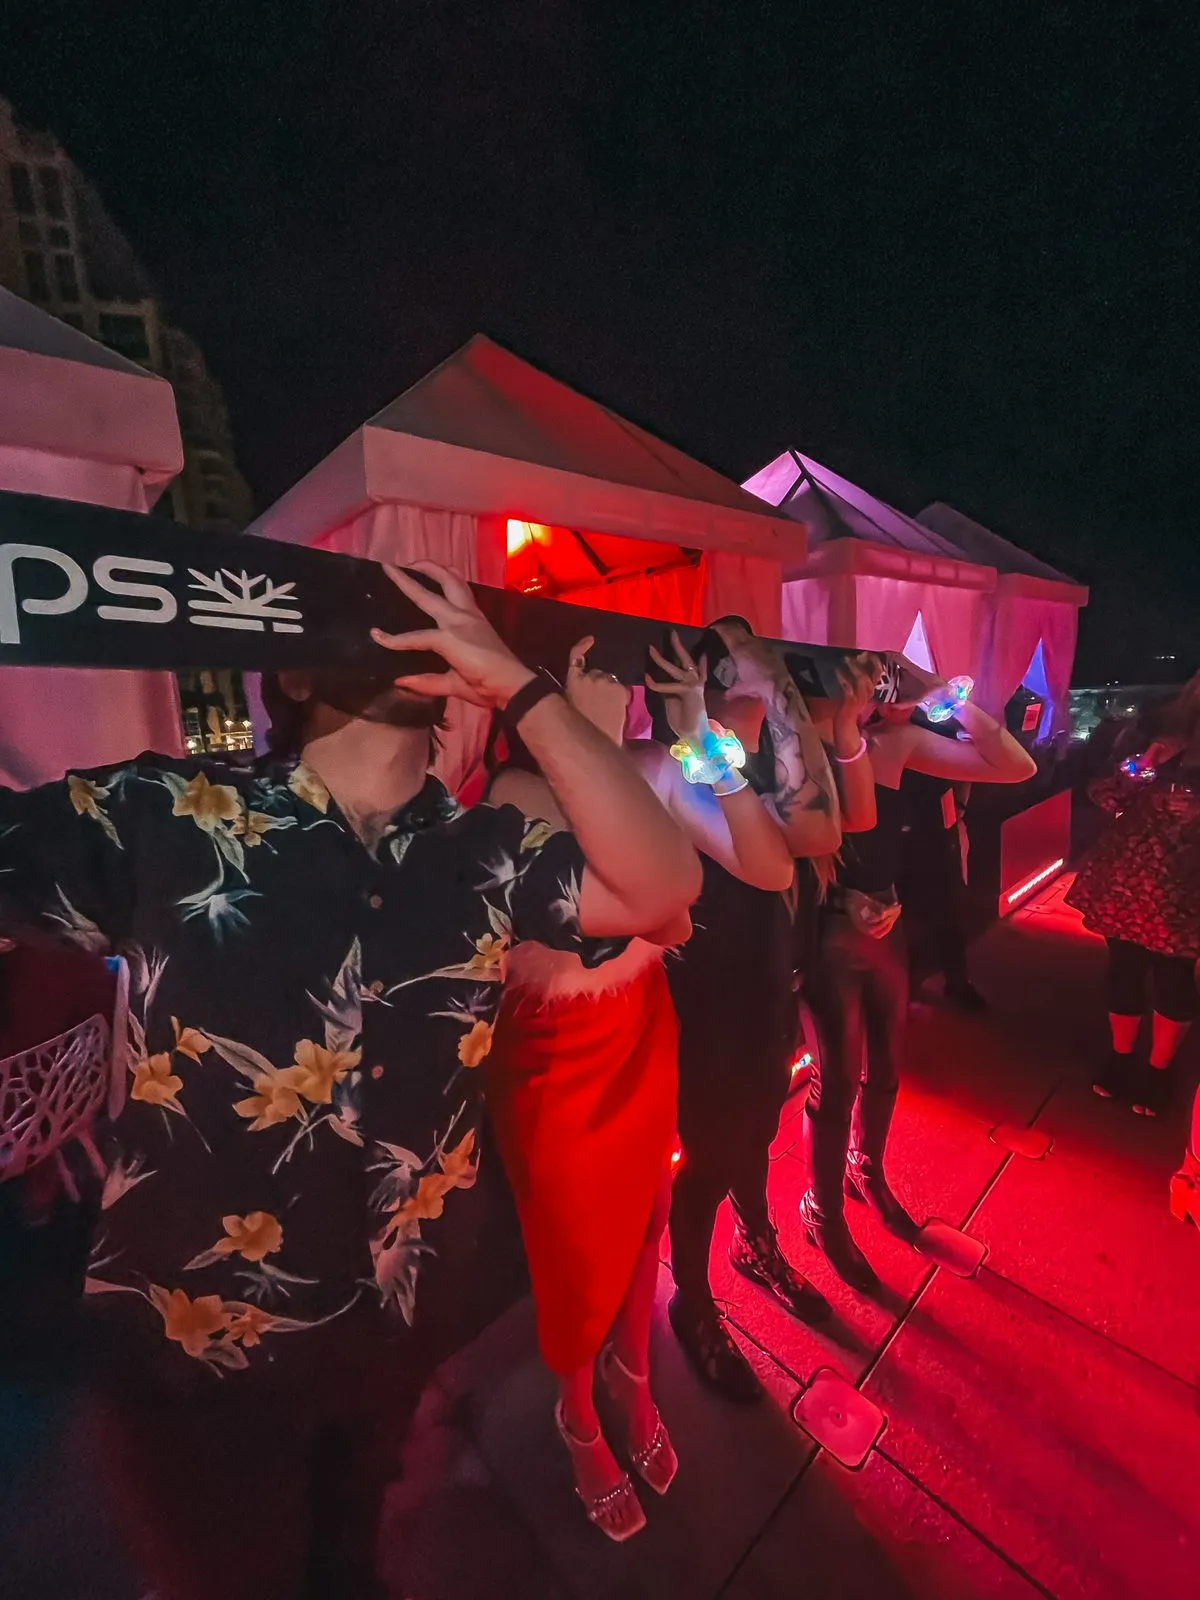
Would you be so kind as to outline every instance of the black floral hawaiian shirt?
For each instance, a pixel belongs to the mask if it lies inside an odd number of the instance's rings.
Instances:
[[[126,1101],[110,1132],[101,1222],[86,1289],[120,1298],[184,1356],[232,1372],[269,1359],[273,1340],[332,1322],[358,1303],[381,1302],[412,1324],[420,1275],[451,1239],[444,1216],[476,1181],[480,1066],[489,1051],[507,950],[522,938],[573,951],[593,965],[620,947],[580,936],[577,899],[583,861],[576,841],[507,807],[461,810],[434,779],[393,820],[374,855],[361,844],[314,773],[302,765],[262,764],[252,772],[150,756],[21,794],[0,790],[0,926],[8,933],[121,951],[131,966],[131,1042]]]

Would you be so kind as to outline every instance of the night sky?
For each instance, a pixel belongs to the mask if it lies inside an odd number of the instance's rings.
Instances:
[[[368,416],[479,329],[738,479],[792,444],[911,512],[943,498],[1093,586],[1076,681],[1141,672],[1143,657],[1174,649],[1188,669],[1200,663],[1200,401],[1199,29],[1188,4],[819,4],[436,0],[214,0],[193,5],[9,0],[0,19],[0,88],[29,122],[52,128],[96,185],[227,390],[244,467],[263,506]]]

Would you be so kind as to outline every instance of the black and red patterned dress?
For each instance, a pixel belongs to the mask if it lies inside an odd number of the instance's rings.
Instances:
[[[1183,766],[1182,756],[1163,764],[1150,783],[1123,770],[1090,786],[1089,795],[1113,820],[1080,871],[1065,900],[1082,913],[1086,928],[1107,938],[1123,940],[1158,953],[1200,960],[1200,768]]]

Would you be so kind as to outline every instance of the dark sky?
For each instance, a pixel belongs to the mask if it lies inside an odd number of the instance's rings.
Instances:
[[[208,4],[9,0],[0,19],[0,88],[28,120],[53,128],[94,181],[227,389],[245,468],[263,505],[371,413],[479,329],[739,479],[793,444],[910,511],[944,498],[1094,586],[1080,658],[1083,677],[1130,671],[1157,648],[1200,661],[1200,304],[1199,27],[1188,4],[848,3],[671,4],[621,0],[208,0]]]

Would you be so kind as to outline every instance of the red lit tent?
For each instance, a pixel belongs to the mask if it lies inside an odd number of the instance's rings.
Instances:
[[[145,512],[184,464],[173,393],[169,384],[0,288],[0,489]],[[177,686],[170,674],[76,669],[0,668],[0,782],[20,789],[61,776],[68,766],[89,767],[125,759],[151,747],[175,755],[183,752]]]
[[[779,635],[781,571],[803,559],[805,531],[715,472],[479,335],[365,424],[254,523],[254,533],[379,560],[435,559],[474,581],[622,613],[696,624],[730,612],[745,615],[764,635]],[[444,762],[446,778],[459,786],[476,761],[482,744],[479,718],[459,716]]]

